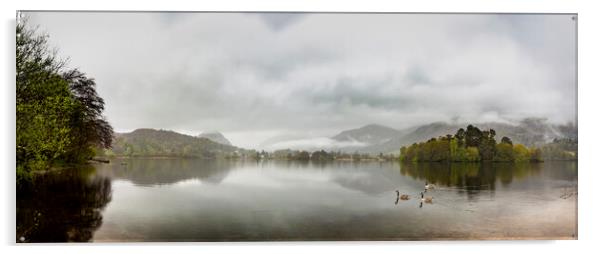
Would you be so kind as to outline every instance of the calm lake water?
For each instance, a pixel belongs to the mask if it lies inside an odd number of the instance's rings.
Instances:
[[[577,230],[577,162],[549,162],[537,164],[409,164],[368,162],[354,163],[350,162],[310,163],[267,161],[254,162],[214,161],[187,159],[130,159],[114,160],[109,164],[97,164],[78,170],[58,171],[39,178],[34,186],[17,192],[17,242],[21,236],[28,242],[67,241],[231,241],[280,240],[411,240],[434,239],[575,239]],[[427,181],[436,185],[424,195],[433,197],[433,204],[421,203],[420,195]],[[410,196],[410,200],[398,200],[395,190]]]

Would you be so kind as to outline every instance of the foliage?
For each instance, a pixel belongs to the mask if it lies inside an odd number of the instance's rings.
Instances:
[[[110,147],[113,133],[112,128],[102,115],[104,108],[104,101],[96,93],[94,80],[88,78],[82,73],[77,70],[63,71],[65,62],[58,59],[53,51],[49,50],[47,44],[48,35],[36,35],[35,30],[27,29],[25,21],[20,21],[16,28],[16,139],[17,181],[30,180],[32,171],[49,169],[55,162],[80,163],[91,157],[95,146]]]
[[[541,147],[541,157],[545,160],[576,160],[578,156],[578,148],[576,139],[554,139],[552,142]]]
[[[393,154],[386,154],[382,153],[375,155],[365,153],[361,153],[355,152],[351,154],[338,151],[331,151],[319,150],[311,152],[300,150],[283,149],[281,150],[277,150],[270,154],[269,154],[268,158],[278,160],[292,160],[305,161],[310,160],[314,162],[341,161],[395,161],[399,158]]]
[[[496,149],[495,132],[493,129],[488,130],[490,131],[485,131],[481,132],[481,137],[479,137],[480,143],[478,143],[478,149],[481,159],[485,161],[489,161],[493,160],[496,153]]]
[[[514,161],[515,159],[515,155],[513,149],[513,145],[505,142],[500,142],[502,143],[496,144],[496,153],[493,159],[495,161],[501,162],[508,161]]]
[[[513,146],[513,151],[515,155],[515,161],[520,162],[522,162],[529,161],[531,156],[530,156],[528,148],[521,144],[517,144]]]
[[[504,136],[501,140],[501,143],[505,143],[510,145],[514,145],[513,144],[512,140],[508,137]]]
[[[79,160],[78,156],[82,155],[91,154],[92,150],[95,146],[102,148],[110,148],[112,143],[113,135],[113,130],[102,114],[104,110],[104,101],[97,93],[95,88],[96,84],[94,80],[85,76],[85,74],[76,69],[61,74],[64,80],[68,81],[70,90],[73,98],[78,102],[71,119],[71,124],[73,131],[79,136],[71,148],[70,155],[75,160]]]
[[[483,135],[480,129],[472,125],[468,125],[466,131],[466,133],[464,139],[465,145],[468,147],[477,147],[481,143],[481,139]]]
[[[526,161],[543,161],[541,149],[533,148],[529,149],[523,145],[519,144],[513,145],[512,140],[507,137],[503,137],[500,143],[496,143],[496,134],[495,130],[491,129],[483,131],[472,125],[468,125],[466,131],[462,128],[457,131],[455,135],[447,135],[436,138],[432,138],[425,142],[415,143],[408,147],[400,147],[400,160],[407,162],[469,162],[490,161],[503,162]]]
[[[319,150],[321,151],[314,151],[311,155],[311,160],[316,161],[329,161],[334,160],[334,155],[323,150]]]

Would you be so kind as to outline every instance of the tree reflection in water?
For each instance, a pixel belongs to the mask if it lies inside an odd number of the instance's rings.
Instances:
[[[112,186],[109,178],[95,175],[92,166],[83,168],[57,171],[38,176],[33,183],[19,186],[17,190],[17,199],[16,222],[17,228],[16,232],[17,242],[85,242],[91,240],[95,231],[102,225],[102,216],[101,211],[111,200]]]
[[[505,186],[510,184],[515,179],[522,179],[531,175],[540,174],[544,163],[402,163],[400,166],[400,174],[407,176],[436,185],[440,188],[445,187],[461,192],[465,192],[469,199],[475,195],[482,191],[494,191],[498,182]]]

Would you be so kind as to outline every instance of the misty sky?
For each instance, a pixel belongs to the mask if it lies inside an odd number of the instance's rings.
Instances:
[[[50,35],[50,41],[62,57],[70,57],[69,66],[78,68],[97,80],[99,94],[106,100],[106,117],[117,131],[129,131],[142,127],[168,129],[194,135],[204,131],[220,130],[234,145],[252,148],[267,139],[282,137],[315,138],[332,136],[343,130],[373,123],[399,128],[438,121],[497,121],[512,122],[525,117],[544,117],[553,122],[562,123],[575,120],[576,95],[575,72],[575,22],[570,15],[327,14],[189,13],[115,13],[29,12],[30,23]]]

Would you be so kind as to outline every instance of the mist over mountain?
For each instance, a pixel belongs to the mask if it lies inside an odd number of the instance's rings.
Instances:
[[[211,131],[213,132],[204,132],[198,135],[199,136],[197,137],[206,138],[217,143],[223,144],[226,145],[232,145],[230,141],[222,134],[221,133],[216,131]]]
[[[403,132],[386,126],[374,124],[370,124],[356,129],[342,131],[342,132],[332,137],[332,139],[339,141],[356,141],[368,144],[379,144],[384,143],[389,141],[393,138],[401,135]]]
[[[539,146],[551,141],[556,138],[568,138],[577,139],[577,126],[572,124],[559,125],[550,123],[546,120],[542,118],[526,118],[515,124],[495,122],[483,123],[477,123],[471,124],[482,130],[493,129],[496,131],[496,139],[499,140],[506,135],[514,141],[529,146]],[[370,153],[389,152],[397,152],[400,147],[410,145],[413,143],[425,141],[433,137],[443,136],[449,134],[454,135],[459,128],[465,128],[469,123],[456,123],[436,122],[434,123],[419,126],[407,133],[396,137],[392,137],[390,141],[380,144],[376,144],[364,147],[357,151]]]
[[[483,123],[435,122],[404,129],[397,129],[387,126],[375,124],[370,124],[354,129],[344,130],[331,137],[316,137],[284,136],[271,138],[260,144],[258,150],[266,150],[271,151],[286,149],[314,151],[318,150],[367,153],[373,154],[382,153],[398,153],[401,146],[406,146],[436,137],[455,134],[458,129],[465,128],[470,124],[482,130],[495,129],[498,142],[505,135],[515,142],[530,146],[540,146],[550,142],[555,139],[567,138],[578,139],[577,126],[571,123],[563,124],[553,124],[542,118],[527,118],[515,123],[489,122]],[[220,132],[209,132],[200,134],[196,137],[165,130],[143,129],[138,129],[130,133],[116,134],[113,151],[116,155],[163,156],[218,157],[231,155],[233,153],[245,153],[251,151],[234,147]]]
[[[280,140],[268,144],[267,148],[278,149],[285,148],[315,150],[322,149],[349,152],[372,153],[397,153],[400,147],[409,145],[413,143],[425,141],[433,137],[443,136],[449,134],[454,135],[458,129],[463,128],[470,124],[483,130],[494,129],[498,140],[505,136],[510,138],[514,141],[529,146],[539,146],[551,141],[556,138],[566,138],[577,139],[577,126],[571,123],[565,124],[553,124],[542,118],[526,118],[516,123],[489,122],[483,123],[435,122],[399,130],[391,127],[375,124],[371,124],[354,129],[345,130],[331,137],[315,137],[303,139]]]

